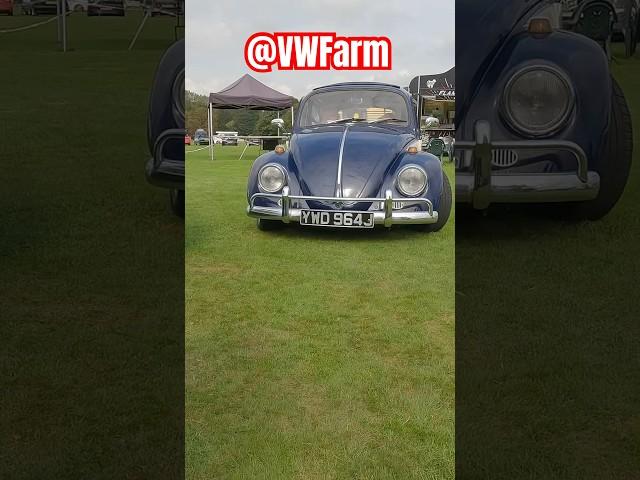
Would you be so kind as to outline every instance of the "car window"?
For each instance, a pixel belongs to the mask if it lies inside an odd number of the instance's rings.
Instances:
[[[305,102],[300,113],[300,125],[304,127],[347,122],[390,123],[402,126],[408,126],[409,114],[405,98],[400,94],[389,91],[379,90],[364,89],[360,90],[339,90],[312,94]]]

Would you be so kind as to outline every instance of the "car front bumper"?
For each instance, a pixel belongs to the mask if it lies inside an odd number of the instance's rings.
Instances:
[[[185,163],[184,158],[168,158],[164,155],[165,145],[170,141],[184,143],[184,129],[170,129],[161,133],[155,143],[153,151],[153,156],[148,161],[146,165],[146,177],[148,182],[153,185],[173,189],[183,190],[185,183]],[[180,149],[184,152],[184,146]]]
[[[471,203],[475,209],[485,209],[492,203],[547,203],[581,201],[591,200],[597,197],[600,187],[600,178],[597,172],[588,171],[587,156],[580,146],[572,142],[557,140],[536,140],[492,141],[488,122],[480,121],[475,124],[474,141],[457,141],[455,147],[457,152],[471,151],[471,171],[456,171],[456,203]],[[492,170],[492,152],[499,149],[562,151],[570,152],[576,159],[577,167],[575,172],[557,173],[506,173]]]
[[[323,197],[296,195],[291,195],[288,187],[284,187],[281,194],[257,193],[251,196],[247,210],[248,216],[269,220],[278,220],[285,223],[300,222],[301,212],[308,208],[300,208],[300,202],[314,201],[321,202],[373,203],[372,208],[366,211],[374,214],[374,224],[389,227],[396,224],[432,224],[438,222],[438,212],[434,211],[432,202],[425,198],[393,198],[392,191],[386,190],[384,198],[361,198]],[[394,205],[409,203],[413,206],[422,206],[426,209],[422,211],[405,211],[400,208],[394,209]],[[276,207],[259,206],[255,204],[257,199],[266,199],[279,203]],[[380,205],[380,209],[373,209],[374,205]],[[294,201],[297,205],[294,209],[292,205]]]

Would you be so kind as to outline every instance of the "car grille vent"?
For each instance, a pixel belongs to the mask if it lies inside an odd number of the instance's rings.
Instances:
[[[502,168],[510,167],[514,165],[518,162],[518,154],[514,150],[504,149],[498,149],[492,151],[492,165],[497,167]]]

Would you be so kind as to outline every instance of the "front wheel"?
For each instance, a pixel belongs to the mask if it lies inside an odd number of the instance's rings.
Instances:
[[[616,81],[612,78],[612,99],[609,129],[602,160],[597,170],[600,177],[600,189],[597,197],[593,200],[567,205],[571,217],[578,220],[597,220],[609,213],[619,200],[625,188],[629,175],[632,161],[633,139],[632,121],[624,94]]]
[[[172,189],[170,192],[170,203],[172,212],[177,216],[181,218],[185,218],[185,194],[184,190],[180,190]]]
[[[442,229],[447,223],[451,213],[453,198],[451,185],[445,171],[442,172],[443,178],[443,186],[440,198],[438,212],[438,218],[437,222],[432,224],[420,225],[420,229],[426,232],[436,232]]]
[[[257,228],[262,231],[273,231],[282,229],[286,225],[282,221],[274,220],[268,220],[260,218],[257,221]]]

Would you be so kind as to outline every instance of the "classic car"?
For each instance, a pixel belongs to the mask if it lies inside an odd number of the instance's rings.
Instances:
[[[556,211],[572,218],[595,219],[603,217],[615,206],[625,187],[630,170],[632,154],[632,130],[629,112],[624,95],[610,73],[607,57],[598,44],[583,35],[558,29],[560,21],[553,1],[497,0],[479,3],[472,0],[459,0],[456,11],[457,29],[466,29],[465,39],[473,39],[467,44],[458,44],[457,98],[456,167],[456,201],[469,204],[478,209],[485,209],[492,203],[551,203],[556,205]],[[493,20],[492,29],[485,29],[487,17]],[[589,59],[586,63],[575,59]]]
[[[372,228],[377,225],[388,227],[401,224],[417,226],[426,231],[436,231],[445,226],[450,214],[452,199],[451,187],[439,160],[435,156],[422,151],[416,104],[408,92],[397,86],[379,83],[338,83],[316,89],[302,99],[295,119],[288,149],[282,145],[256,159],[249,175],[247,193],[247,215],[257,218],[257,227],[262,230],[273,230],[290,223],[313,227]]]
[[[635,52],[638,41],[639,13],[640,0],[562,0],[562,13],[561,20],[563,28],[583,34],[597,41],[605,50],[609,56],[611,55],[610,44],[612,40],[621,39],[625,42],[625,55],[632,56]]]
[[[5,14],[11,16],[13,15],[14,4],[14,0],[0,0],[0,13]]]
[[[23,2],[23,11],[27,14],[38,16],[41,15],[56,15],[57,11],[57,0],[31,0],[28,2]]]
[[[209,145],[210,142],[209,137],[207,133],[204,129],[197,129],[194,134],[194,138],[193,141],[195,145]]]
[[[161,59],[156,72],[150,96],[147,128],[148,134],[148,142],[151,156],[146,165],[146,177],[151,184],[170,189],[170,205],[175,215],[184,216],[184,203],[185,149],[184,145],[185,129],[184,96],[184,40],[179,40],[169,47]]]
[[[125,5],[124,0],[94,0],[87,5],[87,16],[125,16]]]

